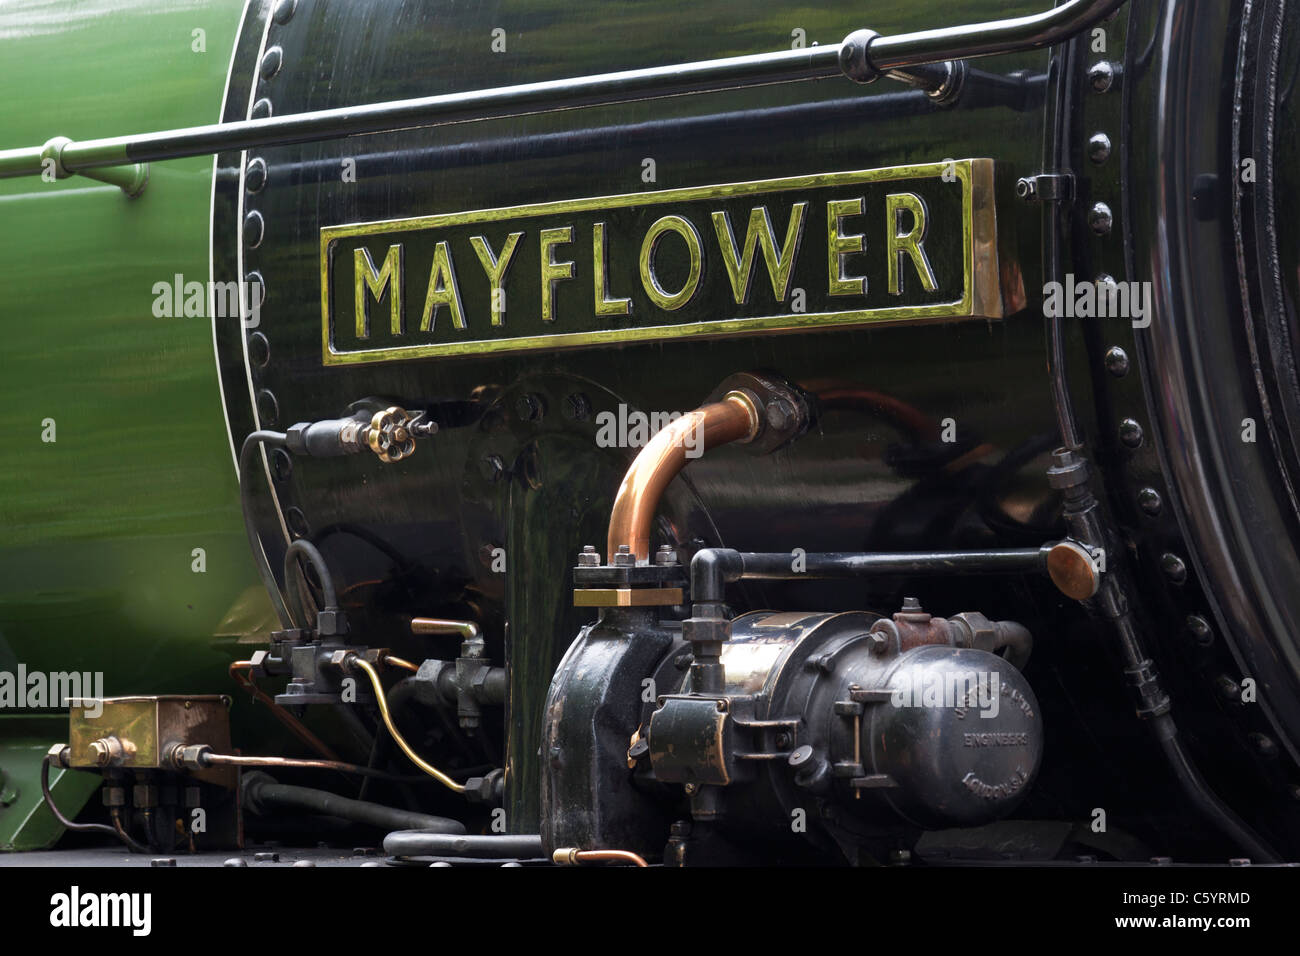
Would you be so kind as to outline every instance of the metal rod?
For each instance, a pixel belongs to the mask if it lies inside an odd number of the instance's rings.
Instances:
[[[744,579],[787,580],[846,578],[901,573],[936,574],[1046,573],[1048,556],[1053,542],[1039,548],[944,552],[850,553],[808,553],[796,559],[789,553],[743,553],[725,549],[703,549],[695,555],[690,566],[692,600],[695,604],[724,601],[724,584]]]
[[[428,780],[428,776],[395,774],[375,768],[340,761],[263,756],[234,755],[204,752],[198,758],[202,767],[217,766],[269,767],[296,769],[323,769],[334,770],[344,773],[403,783],[422,782]]]
[[[974,25],[934,29],[889,37],[880,36],[870,44],[869,55],[872,67],[884,71],[951,59],[970,58],[1031,50],[1061,42],[1096,24],[1119,8],[1126,0],[1071,0],[1038,14]]]
[[[837,44],[424,97],[138,135],[59,143],[59,163],[67,173],[236,150],[326,140],[343,136],[631,102],[642,99],[710,92],[847,75],[866,82],[885,72],[896,73],[953,59],[1019,52],[1059,42],[1096,23],[1119,7],[1125,0],[1069,0],[1054,9],[1026,17],[891,36],[860,29]],[[46,145],[0,151],[0,178],[40,174]],[[919,83],[929,86],[940,71],[916,70]]]

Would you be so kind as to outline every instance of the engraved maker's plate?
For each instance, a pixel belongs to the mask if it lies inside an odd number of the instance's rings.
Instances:
[[[1000,317],[992,159],[969,160],[637,193],[321,228],[322,361],[331,365],[609,345],[661,340]]]

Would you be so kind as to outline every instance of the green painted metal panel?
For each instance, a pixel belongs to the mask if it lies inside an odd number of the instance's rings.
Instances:
[[[0,181],[0,587],[0,671],[100,672],[106,694],[209,691],[231,687],[224,671],[234,655],[219,633],[254,632],[266,609],[243,535],[233,466],[221,406],[208,317],[155,315],[156,283],[208,280],[208,226],[213,160],[207,157],[153,165],[143,196],[130,200],[117,188],[80,177],[50,183],[34,177]],[[236,0],[97,2],[52,1],[0,7],[0,149],[41,143],[55,136],[85,138],[217,121],[242,4]],[[0,844],[30,847],[48,844],[54,821],[30,814],[40,754],[67,730],[41,740],[0,709],[0,768],[21,793],[20,803],[0,809]],[[58,778],[66,814],[75,815],[89,790]],[[203,549],[204,571],[196,571],[195,549]],[[76,773],[94,789],[95,776]]]

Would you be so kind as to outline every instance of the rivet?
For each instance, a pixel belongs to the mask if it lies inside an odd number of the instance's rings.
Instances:
[[[274,479],[280,482],[285,482],[291,477],[293,470],[293,459],[283,448],[276,448],[271,451],[269,459]]]
[[[1099,165],[1103,163],[1111,156],[1112,144],[1109,136],[1099,131],[1090,137],[1087,147],[1087,155],[1092,162]]]
[[[270,390],[262,389],[257,393],[257,407],[259,415],[259,421],[262,426],[273,425],[278,421],[279,415],[278,401]]]
[[[265,185],[268,171],[266,161],[260,157],[254,157],[247,163],[245,171],[245,188],[251,195],[260,192]]]
[[[1092,206],[1088,216],[1089,226],[1096,235],[1106,235],[1111,232],[1113,225],[1113,215],[1109,206],[1103,202],[1097,202]]]
[[[300,508],[293,506],[284,511],[285,522],[292,536],[297,537],[308,537],[310,533],[310,526],[305,514]],[[307,572],[310,581],[314,578],[313,569]],[[308,563],[307,568],[311,569],[313,567]]]
[[[1108,371],[1116,377],[1124,377],[1130,369],[1129,357],[1123,348],[1115,346],[1108,349],[1105,355],[1105,364]]]
[[[250,210],[245,217],[243,227],[243,239],[247,248],[254,249],[260,245],[264,236],[265,224],[263,217],[257,210]]]
[[[1184,561],[1179,556],[1167,551],[1160,559],[1161,568],[1170,581],[1176,584],[1183,584],[1187,577],[1187,569]]]
[[[1144,434],[1141,425],[1133,419],[1127,417],[1119,424],[1119,438],[1124,445],[1130,448],[1137,448],[1143,443]]]
[[[1214,633],[1212,627],[1204,617],[1199,615],[1189,615],[1185,621],[1189,632],[1200,646],[1207,647],[1214,643]]]
[[[1256,732],[1250,735],[1250,740],[1257,753],[1266,757],[1273,757],[1277,755],[1278,751],[1277,745],[1271,737],[1265,734]]]
[[[255,307],[260,308],[265,300],[265,284],[262,274],[255,270],[246,274],[243,280],[248,291],[244,293],[247,297],[250,308]]]
[[[250,118],[256,120],[270,118],[273,112],[271,101],[266,98],[261,98],[255,102],[252,108]]]
[[[286,23],[293,17],[297,4],[297,0],[280,0],[275,5],[272,16],[275,22],[282,25]]]
[[[1226,700],[1236,702],[1240,702],[1241,690],[1240,685],[1228,675],[1220,675],[1216,680],[1216,686],[1221,696]]]
[[[263,368],[269,363],[269,342],[263,333],[257,331],[248,335],[248,353],[250,363],[256,367]]]
[[[1117,71],[1114,64],[1108,61],[1099,61],[1091,66],[1088,71],[1088,79],[1093,91],[1101,93],[1109,91],[1113,86]]]
[[[1153,488],[1145,487],[1139,490],[1137,497],[1138,503],[1141,510],[1148,515],[1153,517],[1159,514],[1162,508],[1162,500],[1160,494]]]
[[[269,48],[264,53],[259,66],[259,75],[264,80],[272,77],[280,70],[283,60],[283,49],[277,45]]]

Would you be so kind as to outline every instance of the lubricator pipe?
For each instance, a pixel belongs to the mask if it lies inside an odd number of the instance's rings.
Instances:
[[[708,404],[685,414],[662,429],[644,446],[625,475],[612,508],[607,543],[611,562],[621,546],[627,545],[639,564],[648,564],[652,523],[664,490],[690,459],[722,444],[752,441],[760,429],[762,418],[759,402],[751,392],[737,390],[728,393],[720,402]]]
[[[545,856],[540,835],[532,834],[471,835],[450,834],[444,830],[413,829],[391,832],[383,840],[383,850],[390,855],[398,857],[429,856],[456,856],[505,859],[541,858]]]
[[[797,563],[788,552],[766,553],[744,553],[728,549],[704,549],[696,553],[690,567],[692,601],[696,604],[722,604],[725,600],[725,584],[745,579],[790,580],[847,578],[896,573],[970,574],[1009,573],[1047,573],[1047,561],[1055,542],[1035,549],[1013,549],[978,551],[870,553],[810,553],[800,556]]]
[[[860,82],[915,69],[917,81],[940,92],[954,71],[919,69],[954,59],[1020,52],[1062,42],[1096,23],[1119,7],[1125,0],[1069,0],[1051,9],[1030,16],[888,36],[858,29],[841,43],[425,97],[267,118],[76,142],[58,140],[58,163],[68,173],[220,152],[325,140],[351,135],[622,103],[646,98],[710,92],[845,75]],[[0,151],[0,178],[41,174],[50,143],[40,146]]]
[[[464,824],[452,819],[388,807],[373,803],[343,797],[327,791],[303,787],[279,784],[269,775],[257,771],[244,775],[242,785],[242,800],[245,807],[257,814],[271,807],[307,811],[323,815],[338,817],[385,829],[417,829],[448,834],[465,834]]]

